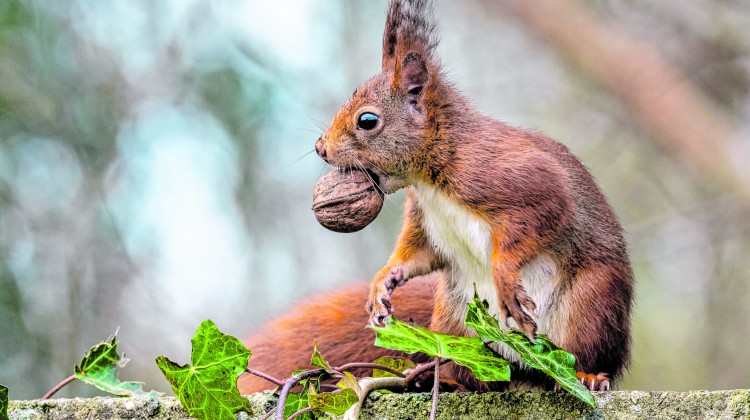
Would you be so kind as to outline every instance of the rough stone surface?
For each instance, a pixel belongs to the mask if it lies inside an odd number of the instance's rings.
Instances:
[[[480,418],[547,419],[736,419],[747,419],[750,415],[750,390],[730,391],[653,392],[631,391],[596,392],[597,408],[592,408],[567,394],[518,392],[473,394],[442,394],[439,399],[437,419],[476,419]],[[428,418],[431,400],[428,394],[392,395],[372,395],[363,407],[361,419],[411,419]]]
[[[54,420],[143,419],[172,419],[176,420],[191,419],[175,397],[163,397],[158,399],[132,398],[97,397],[88,399],[82,398],[17,401],[10,401],[9,408],[9,420]],[[238,414],[236,419],[252,419],[259,418],[275,405],[276,397],[263,393],[248,395],[254,411],[251,415],[243,413]]]
[[[438,419],[496,419],[503,418],[526,419],[750,419],[750,390],[727,391],[654,392],[632,391],[595,392],[597,407],[591,408],[568,395],[548,392],[542,393],[517,392],[473,394],[442,394],[439,399]],[[165,397],[157,400],[122,398],[65,399],[21,401],[11,401],[9,414],[11,420],[30,419],[190,419],[175,398]],[[383,395],[374,392],[364,404],[360,419],[425,419],[429,417],[430,394]],[[240,414],[237,419],[259,418],[274,406],[276,398],[267,393],[248,396],[256,412],[251,416]]]

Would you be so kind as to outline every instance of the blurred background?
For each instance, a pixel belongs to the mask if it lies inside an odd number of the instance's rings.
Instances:
[[[314,141],[355,87],[379,71],[385,1],[134,0],[126,1],[0,0],[0,382],[9,386],[12,399],[37,398],[66,376],[87,349],[119,329],[120,350],[132,360],[119,376],[146,382],[146,389],[170,390],[153,361],[161,354],[188,363],[191,337],[201,320],[212,318],[223,331],[242,338],[271,316],[293,310],[290,302],[350,281],[367,281],[385,262],[399,229],[403,191],[387,201],[377,221],[355,234],[335,234],[319,226],[310,210],[312,186],[326,167],[312,152]],[[620,388],[651,390],[750,388],[750,304],[750,99],[750,3],[745,0],[610,0],[568,1],[472,0],[441,2],[435,6],[442,42],[439,48],[448,76],[482,111],[511,124],[544,132],[568,145],[593,172],[627,229],[636,280],[633,363]],[[59,396],[90,396],[97,391],[77,384],[62,391]]]

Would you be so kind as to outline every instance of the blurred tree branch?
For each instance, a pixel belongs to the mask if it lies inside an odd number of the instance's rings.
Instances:
[[[730,165],[731,142],[737,134],[725,113],[667,62],[655,47],[631,37],[614,23],[586,9],[581,2],[566,0],[504,0],[500,2],[482,1],[487,9],[499,12],[508,12],[532,30],[545,38],[569,59],[622,100],[633,117],[646,129],[661,148],[675,154],[699,174],[716,181],[742,198],[746,205],[750,205],[750,187],[744,175]]]

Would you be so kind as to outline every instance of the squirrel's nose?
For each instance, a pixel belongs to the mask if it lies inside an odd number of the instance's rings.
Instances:
[[[315,149],[318,155],[326,162],[328,162],[327,154],[326,151],[322,138],[320,138],[316,141],[315,145]]]

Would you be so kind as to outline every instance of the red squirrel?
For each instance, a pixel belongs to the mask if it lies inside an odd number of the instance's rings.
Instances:
[[[607,390],[629,361],[633,277],[621,225],[590,173],[564,145],[538,133],[511,127],[479,112],[444,78],[436,51],[437,42],[429,0],[390,0],[383,39],[381,73],[359,86],[315,145],[318,156],[334,167],[363,169],[372,175],[373,181],[386,195],[407,187],[403,227],[391,257],[372,280],[366,306],[370,323],[377,325],[394,312],[401,319],[423,315],[424,308],[432,307],[429,328],[454,335],[473,335],[463,322],[476,285],[481,298],[489,300],[491,310],[511,327],[519,328],[532,340],[535,333],[546,334],[555,343],[575,355],[580,380],[592,389]],[[286,326],[302,333],[309,324],[334,334],[341,319],[331,318],[363,297],[353,291],[336,294],[343,308],[304,306],[303,311],[321,311],[316,314],[293,314],[299,324]],[[499,354],[515,363],[514,381],[521,386],[552,389],[554,381],[527,368],[505,345],[492,345]],[[439,270],[430,303],[412,290],[394,291],[412,278]],[[352,337],[340,336],[353,360],[367,361],[373,350],[372,333]],[[505,385],[480,383],[465,369],[451,364],[445,373],[469,389],[500,389]],[[299,350],[309,355],[309,343]],[[273,336],[259,339],[271,344]],[[273,363],[287,363],[278,358]]]

